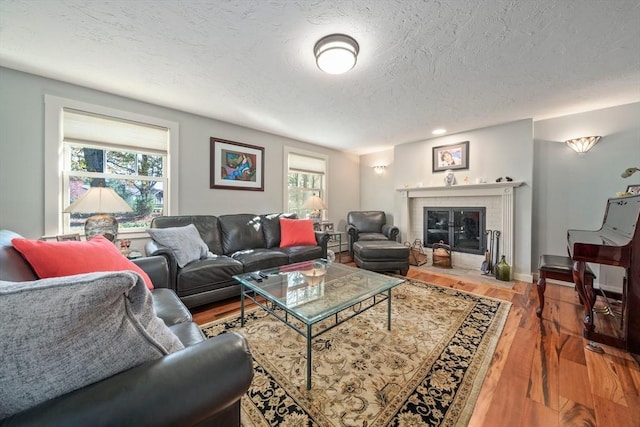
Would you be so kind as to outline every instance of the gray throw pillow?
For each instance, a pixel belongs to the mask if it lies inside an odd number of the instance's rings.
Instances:
[[[160,358],[185,347],[155,313],[150,293],[138,274],[126,272],[94,273],[24,282],[0,282],[0,352],[2,359],[0,366],[0,419],[79,388],[94,383],[148,361]]]
[[[182,268],[191,262],[201,259],[206,258],[209,252],[207,245],[202,239],[195,225],[191,224],[183,227],[155,228],[146,229],[154,241],[172,250],[176,258],[179,267]]]

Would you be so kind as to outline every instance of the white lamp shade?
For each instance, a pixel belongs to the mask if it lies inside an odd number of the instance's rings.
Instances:
[[[315,195],[313,195],[306,200],[302,207],[304,209],[316,210],[320,210],[327,209],[327,207],[324,203],[321,198]]]
[[[63,211],[64,213],[104,213],[131,212],[132,209],[113,189],[105,187],[92,187]]]
[[[359,44],[352,38],[342,34],[335,34],[324,37],[315,44],[314,52],[318,68],[329,74],[341,74],[350,70],[355,66],[357,57],[359,50]]]

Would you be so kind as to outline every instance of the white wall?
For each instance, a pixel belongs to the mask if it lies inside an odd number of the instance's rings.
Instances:
[[[600,228],[608,198],[615,197],[616,192],[625,191],[628,184],[640,184],[640,172],[624,180],[620,175],[623,170],[631,166],[640,167],[640,102],[600,110],[534,122],[534,167],[533,256],[536,263],[540,254],[567,254],[566,233],[568,229],[596,230]],[[600,135],[602,140],[586,154],[579,155],[566,146],[564,141],[573,137]],[[598,277],[598,266],[592,265]]]
[[[283,147],[290,146],[329,155],[329,186],[328,191],[329,219],[337,224],[344,220],[348,211],[359,209],[359,157],[345,153],[191,114],[9,69],[0,67],[0,228],[10,229],[30,238],[39,238],[44,232],[44,163],[57,160],[44,158],[44,95],[48,94],[179,122],[180,128],[179,166],[179,214],[265,213],[282,211],[284,178]],[[212,136],[265,147],[265,192],[209,189],[209,138]],[[217,102],[209,98],[201,102]]]
[[[535,122],[530,119],[438,138],[395,146],[393,157],[383,151],[382,156],[393,165],[391,172],[374,181],[371,167],[375,161],[375,155],[362,156],[361,167],[363,206],[370,206],[368,200],[373,200],[376,205],[388,210],[386,203],[393,197],[396,215],[399,219],[400,194],[395,189],[410,186],[442,185],[442,173],[431,173],[431,147],[470,140],[470,170],[455,172],[459,184],[467,175],[472,183],[476,177],[482,177],[489,182],[506,175],[525,182],[525,186],[516,189],[516,260],[524,265],[522,274],[535,273],[540,254],[567,254],[566,233],[568,229],[596,230],[602,223],[607,199],[619,191],[624,191],[629,184],[640,184],[640,172],[625,180],[619,176],[622,171],[631,166],[640,167],[640,102]],[[603,138],[588,154],[578,155],[563,143],[568,139],[599,134]],[[598,276],[602,284],[608,277],[617,277],[616,273],[607,271]],[[598,275],[598,265],[591,265]]]
[[[502,125],[480,129],[423,141],[399,145],[394,148],[394,164],[393,185],[395,189],[420,186],[443,186],[444,172],[432,173],[432,147],[469,141],[469,170],[454,171],[458,185],[462,185],[466,176],[471,184],[478,178],[482,178],[489,182],[495,182],[496,178],[508,176],[517,181],[523,181],[523,185],[515,189],[515,218],[514,275],[529,277],[532,271],[531,254],[533,155],[533,139],[532,120],[526,119]],[[399,219],[401,202],[399,192],[391,189],[387,197],[394,198],[396,215]],[[413,240],[416,236],[406,236],[407,230],[401,230],[405,239]],[[362,181],[363,191],[369,183]]]
[[[360,210],[381,210],[385,212],[388,224],[397,224],[394,215],[394,182],[393,177],[395,172],[394,155],[393,149],[387,150],[361,156],[360,161],[361,167],[360,172],[361,192],[361,196]],[[373,167],[378,165],[385,165],[386,167],[382,174],[376,174]]]

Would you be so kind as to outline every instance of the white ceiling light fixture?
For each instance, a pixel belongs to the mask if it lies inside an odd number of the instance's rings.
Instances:
[[[441,128],[439,128],[432,131],[433,136],[434,135],[442,135],[446,133],[447,131],[448,130]]]
[[[333,34],[324,37],[317,42],[314,48],[314,54],[316,58],[316,62],[319,69],[329,74],[342,74],[350,70],[355,66],[359,49],[358,43],[352,37],[342,34]]]

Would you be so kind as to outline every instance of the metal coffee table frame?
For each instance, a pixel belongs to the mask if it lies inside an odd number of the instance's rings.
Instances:
[[[391,330],[391,289],[405,280],[338,264],[334,264],[322,259],[285,266],[261,271],[262,276],[254,276],[257,272],[233,276],[241,285],[241,326],[245,325],[245,299],[249,299],[261,308],[281,321],[306,338],[306,387],[308,391],[311,387],[312,349],[312,341],[319,336],[365,311],[385,301],[387,302],[387,330]],[[305,282],[300,290],[306,291],[320,288],[313,288],[320,285],[329,286],[353,280],[375,281],[377,283],[369,288],[365,287],[359,295],[341,300],[310,317],[305,315],[301,310],[306,304],[319,301],[324,297],[320,296],[299,304],[289,304],[281,300],[282,295],[275,295],[270,292],[270,287],[281,290],[287,280],[286,287],[290,286],[289,274],[296,274],[295,280],[302,278]],[[326,279],[320,283],[312,284],[301,275],[301,271],[307,270],[314,265],[326,269]],[[313,326],[331,317],[335,318],[333,323],[320,331],[313,332]],[[350,309],[355,309],[352,314],[338,316]],[[290,317],[296,318],[301,325],[296,325]]]

